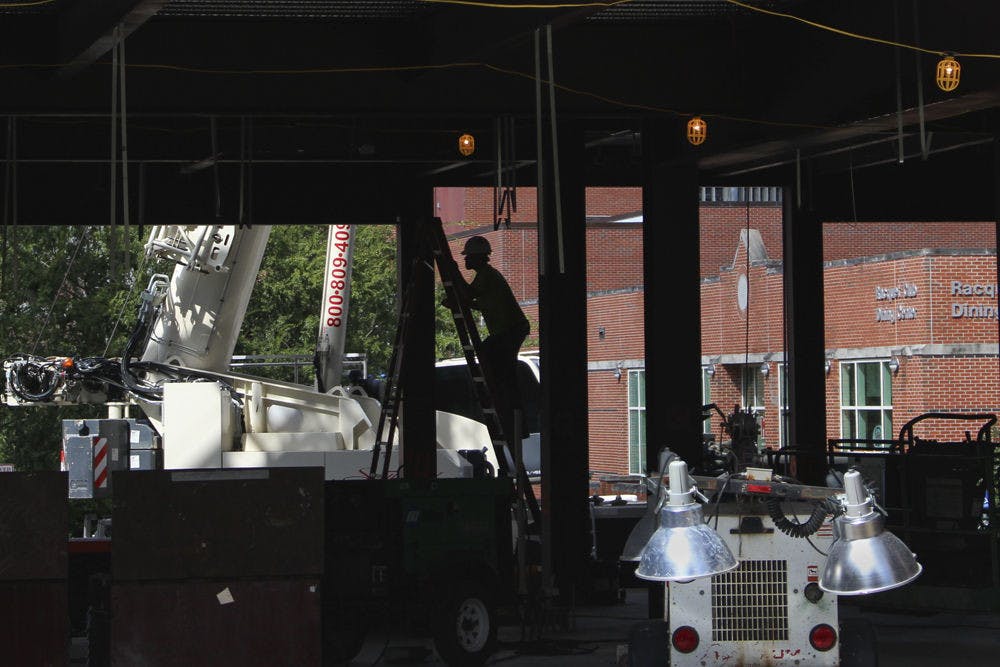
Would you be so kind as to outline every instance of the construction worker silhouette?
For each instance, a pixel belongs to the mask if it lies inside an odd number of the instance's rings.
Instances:
[[[530,330],[529,321],[521,309],[508,283],[500,272],[488,262],[492,250],[488,240],[481,236],[473,236],[467,240],[462,251],[466,268],[476,272],[473,281],[460,286],[473,308],[481,313],[489,333],[482,341],[482,362],[489,366],[496,386],[492,387],[501,415],[522,407],[517,382],[517,355]],[[504,421],[507,438],[511,437],[512,418],[508,413]]]

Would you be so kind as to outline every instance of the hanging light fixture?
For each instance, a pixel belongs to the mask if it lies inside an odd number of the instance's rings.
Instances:
[[[701,506],[694,498],[695,487],[687,472],[687,464],[680,459],[669,462],[669,499],[659,511],[659,526],[649,539],[641,553],[635,575],[643,579],[657,581],[684,581],[723,573],[736,568],[739,564],[720,536],[704,522]]]
[[[873,501],[864,486],[861,474],[854,469],[844,474],[845,501],[843,502],[844,514],[834,520],[834,542],[829,551],[825,567],[819,581],[820,589],[839,595],[856,595],[874,593],[898,587],[910,582],[921,573],[922,568],[909,548],[894,534],[884,531],[884,516],[873,508]]]
[[[461,155],[467,157],[472,155],[475,150],[475,140],[472,134],[464,133],[458,139],[458,149]]]
[[[961,71],[961,67],[957,60],[950,54],[946,54],[937,64],[936,75],[936,82],[938,87],[945,92],[950,92],[955,90],[959,86]]]
[[[687,122],[687,139],[693,146],[701,145],[707,139],[707,123],[699,116],[694,116]]]

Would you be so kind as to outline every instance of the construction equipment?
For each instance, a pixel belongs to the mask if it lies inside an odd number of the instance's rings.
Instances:
[[[802,485],[793,478],[775,473],[758,452],[754,415],[737,409],[728,417],[711,404],[704,411],[718,410],[731,444],[706,443],[697,465],[701,473],[688,477],[685,464],[667,449],[661,453],[662,469],[646,482],[651,490],[647,513],[630,535],[621,558],[640,561],[636,576],[663,581],[663,619],[638,626],[632,640],[631,664],[703,665],[708,664],[755,664],[874,665],[876,660],[873,631],[859,619],[839,622],[838,596],[874,593],[909,584],[923,571],[906,545],[885,529],[885,514],[856,470],[836,478],[840,489]],[[703,569],[694,569],[700,557],[679,546],[697,546],[696,537],[706,543]],[[705,501],[705,524],[695,496]],[[669,493],[663,476],[670,465]],[[735,556],[735,562],[721,558],[722,552]],[[771,456],[771,464],[780,467],[780,457]],[[715,542],[704,537],[708,527]]]
[[[473,478],[476,466],[458,452],[491,448],[488,427],[464,416],[438,412],[438,478],[425,484],[403,479],[364,479],[368,470],[398,471],[402,442],[392,452],[375,446],[387,418],[394,429],[401,404],[397,390],[390,387],[386,409],[356,386],[328,386],[340,377],[339,360],[347,309],[351,236],[339,227],[330,232],[327,261],[318,385],[314,388],[232,372],[229,363],[270,229],[218,225],[154,227],[146,252],[176,261],[172,276],[155,274],[142,294],[134,327],[120,359],[20,355],[4,360],[3,402],[8,406],[104,405],[108,418],[64,421],[63,438],[69,497],[112,497],[112,525],[131,540],[98,539],[113,568],[96,586],[81,585],[86,604],[71,599],[71,609],[89,609],[94,653],[124,664],[140,653],[155,661],[191,631],[186,661],[273,665],[275,650],[298,662],[313,663],[322,649],[323,660],[349,659],[371,620],[387,620],[400,600],[408,620],[434,634],[441,654],[461,664],[482,663],[493,649],[496,630],[495,606],[511,586],[511,480]],[[280,639],[256,631],[267,608],[295,606],[296,619],[279,630]],[[193,626],[163,624],[182,603]],[[405,343],[402,336],[394,353],[394,381],[402,375]],[[286,547],[303,556],[291,568],[280,554]],[[428,594],[434,591],[451,590],[446,600]]]
[[[270,231],[269,226],[155,226],[147,246],[147,254],[176,261],[172,276],[154,274],[142,294],[135,325],[120,359],[20,355],[4,360],[4,402],[11,406],[71,404],[119,405],[111,418],[124,420],[124,430],[132,436],[114,463],[121,469],[227,468],[321,465],[328,480],[360,476],[368,467],[381,409],[378,401],[357,388],[339,386],[340,361],[349,295],[349,261],[354,237],[342,225],[330,229],[322,319],[318,345],[319,385],[317,389],[231,372],[228,367]],[[437,416],[453,428],[440,429],[436,466],[443,476],[471,477],[472,465],[456,452],[491,445],[474,421],[454,414]],[[82,471],[98,459],[77,439],[66,461],[71,469]],[[64,427],[65,438],[87,436],[93,428],[71,422]],[[386,455],[385,468],[398,467],[394,459]],[[133,418],[128,412],[136,406],[143,414]],[[73,497],[88,497],[78,486]]]
[[[887,528],[916,549],[928,567],[917,586],[884,598],[883,604],[911,607],[944,607],[959,610],[996,610],[996,594],[1000,589],[1000,510],[997,506],[1000,451],[994,437],[997,421],[996,414],[928,412],[912,418],[901,427],[895,440],[830,439],[828,445],[830,466],[837,474],[851,466],[865,472],[890,515]]]

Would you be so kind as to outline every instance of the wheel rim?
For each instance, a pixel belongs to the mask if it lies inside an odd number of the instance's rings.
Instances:
[[[482,600],[475,598],[467,598],[459,605],[456,616],[455,626],[458,643],[466,652],[473,653],[481,651],[487,644],[490,631],[490,623],[489,612]]]

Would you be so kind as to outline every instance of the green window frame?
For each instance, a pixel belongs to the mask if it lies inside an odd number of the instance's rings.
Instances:
[[[702,369],[702,406],[711,404],[711,380],[714,374],[714,369],[706,365]],[[703,434],[712,434],[711,413],[703,419]]]
[[[629,474],[644,474],[646,463],[646,402],[645,369],[631,369],[628,373],[628,436]]]
[[[762,366],[757,364],[742,365],[741,382],[741,400],[743,409],[750,409],[755,415],[760,431],[758,442],[758,447],[762,449],[765,445],[765,439],[763,427],[763,421],[766,413],[765,394],[765,384],[766,376],[761,372]]]
[[[779,401],[778,409],[780,418],[779,423],[779,446],[783,448],[790,446],[790,417],[788,375],[788,369],[785,363],[778,363]]]
[[[841,438],[846,439],[873,440],[891,440],[893,436],[892,421],[892,374],[887,360],[863,360],[861,361],[841,361],[840,366],[841,389],[840,394]]]

